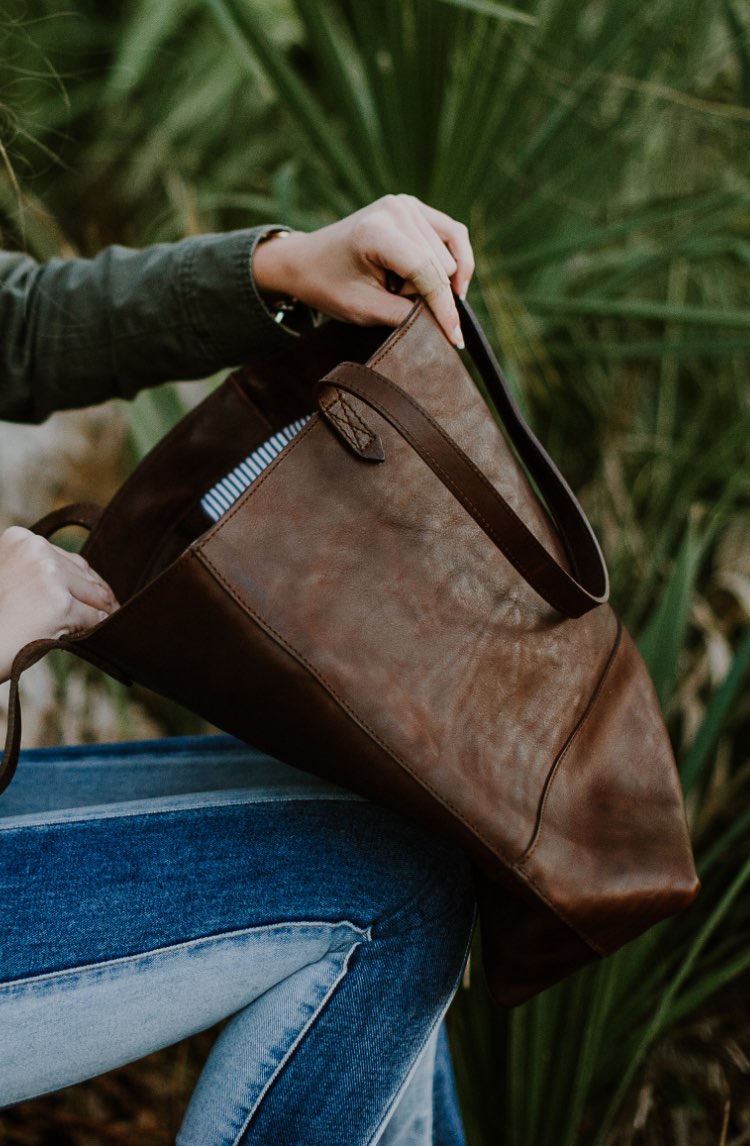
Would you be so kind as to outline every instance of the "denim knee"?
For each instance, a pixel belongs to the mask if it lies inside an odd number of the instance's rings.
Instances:
[[[401,937],[406,940],[419,933],[421,945],[428,947],[430,963],[434,966],[433,960],[454,965],[458,976],[462,967],[474,927],[476,908],[472,867],[466,853],[456,846],[444,843],[420,833],[422,839],[414,870],[419,873],[417,886],[405,889],[405,899],[374,923],[371,934],[373,940]]]

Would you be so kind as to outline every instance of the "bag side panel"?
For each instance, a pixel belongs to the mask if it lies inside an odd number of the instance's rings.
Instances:
[[[692,901],[699,887],[693,861],[680,786],[669,741],[651,679],[629,635],[623,629],[617,652],[594,706],[558,762],[547,791],[537,836],[516,870],[534,882],[572,924],[608,953],[666,916],[680,911]]]

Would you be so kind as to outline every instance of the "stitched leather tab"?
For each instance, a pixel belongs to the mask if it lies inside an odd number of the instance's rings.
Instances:
[[[356,455],[366,461],[382,462],[386,459],[381,439],[377,432],[365,422],[351,399],[337,388],[325,387],[319,397],[319,408],[327,421]]]

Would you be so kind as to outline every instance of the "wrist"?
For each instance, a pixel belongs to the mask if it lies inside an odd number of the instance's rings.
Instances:
[[[270,299],[275,300],[281,297],[297,297],[299,281],[300,249],[306,237],[302,232],[280,230],[272,233],[256,245],[252,260],[252,273],[258,292]]]

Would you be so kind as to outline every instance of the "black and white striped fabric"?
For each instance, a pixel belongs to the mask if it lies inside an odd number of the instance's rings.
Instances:
[[[217,522],[231,507],[262,472],[296,436],[310,419],[309,414],[282,428],[258,447],[206,493],[201,500],[201,506],[212,521]]]

